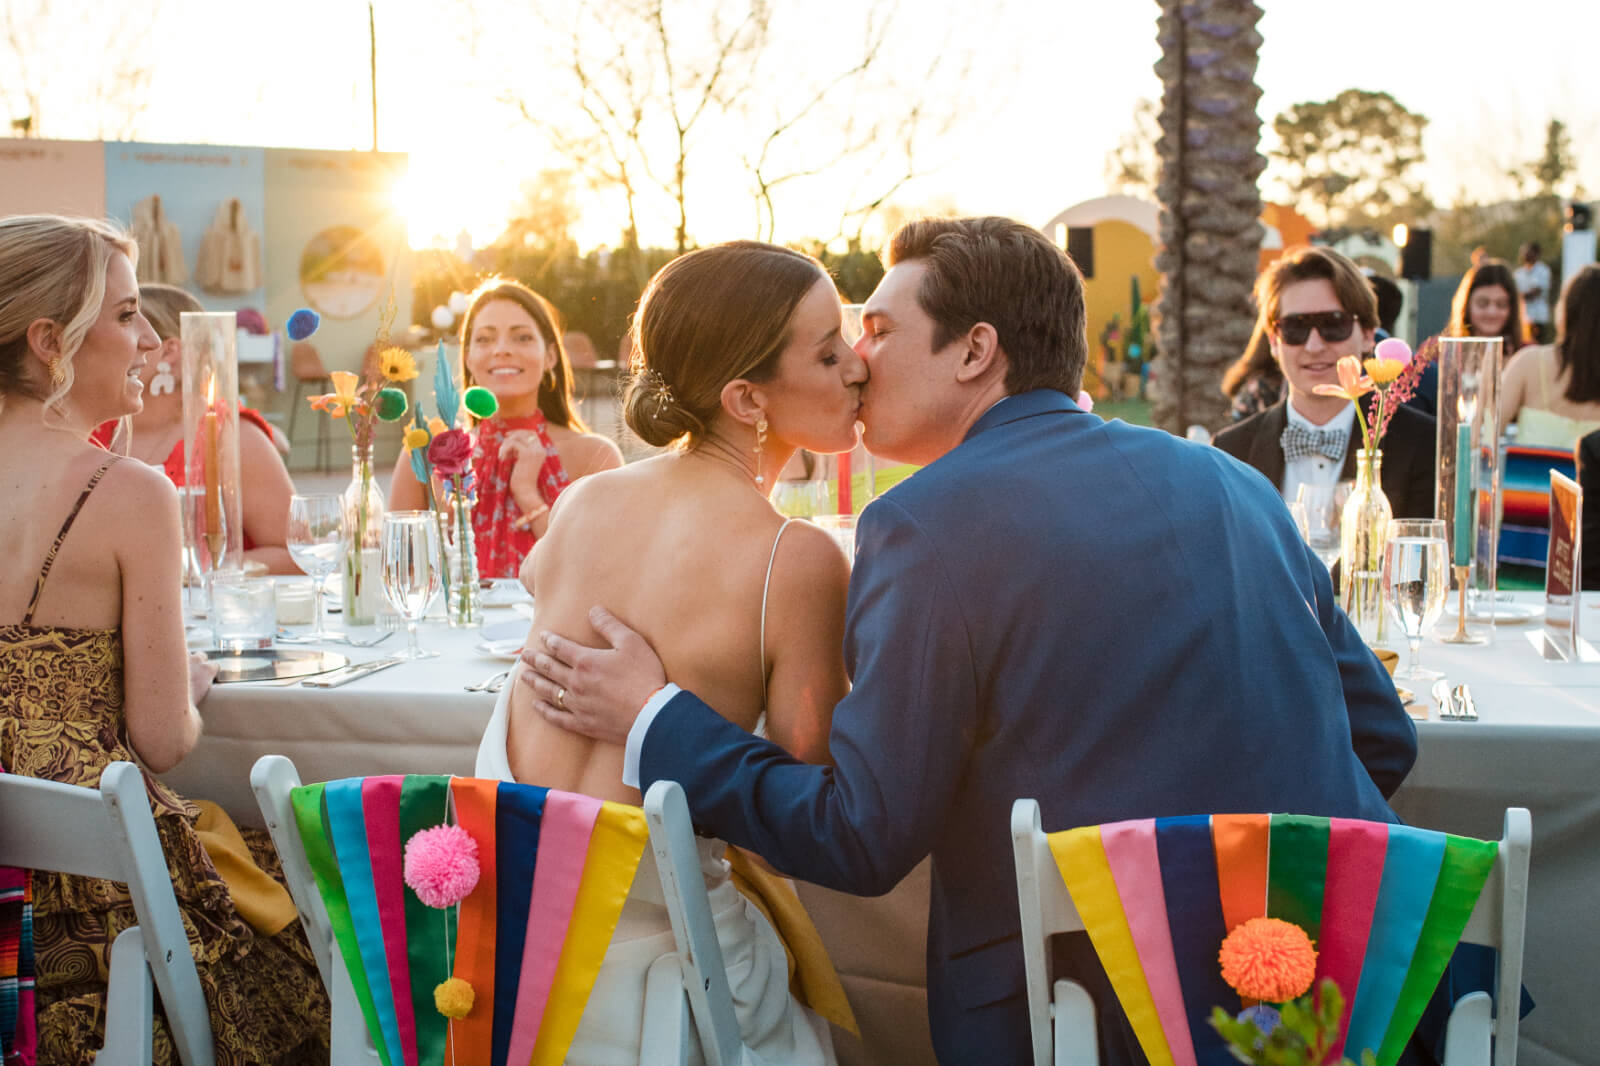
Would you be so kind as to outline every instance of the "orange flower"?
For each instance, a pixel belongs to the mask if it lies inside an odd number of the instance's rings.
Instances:
[[[313,410],[325,411],[335,418],[343,418],[351,408],[359,408],[356,395],[360,380],[358,375],[344,371],[334,371],[329,375],[335,389],[334,393],[311,397],[308,402]]]
[[[1340,385],[1316,385],[1313,390],[1316,395],[1336,396],[1354,401],[1375,388],[1373,378],[1362,375],[1362,364],[1358,357],[1351,355],[1340,357],[1336,364],[1336,369],[1339,379]]]
[[[1314,979],[1317,954],[1307,934],[1295,924],[1272,918],[1254,918],[1234,929],[1223,941],[1219,955],[1222,978],[1244,998],[1273,1003],[1283,1003],[1305,994],[1310,988]]]

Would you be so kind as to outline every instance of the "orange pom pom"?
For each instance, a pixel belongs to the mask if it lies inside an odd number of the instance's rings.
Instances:
[[[1314,982],[1317,953],[1309,937],[1299,926],[1278,919],[1256,918],[1244,923],[1229,933],[1222,944],[1219,956],[1223,979],[1243,997],[1271,1003],[1283,1003],[1305,994]]]
[[[471,1012],[475,998],[474,988],[464,979],[452,977],[438,985],[434,991],[436,1009],[444,1016],[451,1019],[460,1019],[465,1017]]]

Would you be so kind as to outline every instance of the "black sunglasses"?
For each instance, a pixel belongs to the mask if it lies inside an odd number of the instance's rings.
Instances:
[[[1282,342],[1294,345],[1302,345],[1308,340],[1312,329],[1316,330],[1323,341],[1331,343],[1344,341],[1349,338],[1357,321],[1354,315],[1345,311],[1330,311],[1326,312],[1287,315],[1277,320],[1275,329]]]

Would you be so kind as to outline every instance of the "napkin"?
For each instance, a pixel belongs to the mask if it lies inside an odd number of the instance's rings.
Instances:
[[[1377,648],[1373,650],[1391,678],[1397,668],[1399,657],[1398,652],[1381,648]]]

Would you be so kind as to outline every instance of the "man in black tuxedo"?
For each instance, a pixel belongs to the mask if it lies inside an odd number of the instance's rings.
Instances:
[[[1374,293],[1356,265],[1339,253],[1320,247],[1304,247],[1285,254],[1257,279],[1256,299],[1263,326],[1287,385],[1286,397],[1274,406],[1219,432],[1215,446],[1256,468],[1274,484],[1286,500],[1294,500],[1300,484],[1329,485],[1356,477],[1356,452],[1363,445],[1354,405],[1345,398],[1316,395],[1316,385],[1338,385],[1336,363],[1341,356],[1370,353],[1378,320]],[[1428,518],[1434,516],[1435,419],[1403,404],[1396,410],[1379,445],[1383,453],[1381,484],[1396,518]]]

